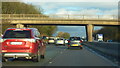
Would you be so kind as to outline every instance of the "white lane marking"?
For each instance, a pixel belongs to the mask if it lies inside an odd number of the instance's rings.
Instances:
[[[49,62],[50,65],[52,62]]]

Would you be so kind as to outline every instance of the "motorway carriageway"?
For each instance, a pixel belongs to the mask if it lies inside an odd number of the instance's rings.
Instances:
[[[117,65],[113,63],[109,60],[103,57],[92,51],[88,48],[84,46],[83,45],[83,49],[76,48],[68,49],[67,50],[67,46],[61,46],[63,45],[56,46],[53,44],[48,44],[47,46],[45,59],[41,59],[40,62],[33,62],[30,60],[21,60],[21,59],[5,62],[1,63],[4,65],[2,66],[117,66]]]

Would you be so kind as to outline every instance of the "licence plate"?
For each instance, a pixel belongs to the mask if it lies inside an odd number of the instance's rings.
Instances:
[[[9,44],[14,45],[21,45],[23,43],[21,42],[12,42]]]
[[[61,43],[63,41],[58,41],[58,43]]]
[[[53,40],[49,40],[49,42],[55,42]]]
[[[78,46],[78,44],[72,44],[72,46]]]

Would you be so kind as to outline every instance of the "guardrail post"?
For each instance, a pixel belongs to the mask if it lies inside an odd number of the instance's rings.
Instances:
[[[24,25],[22,24],[18,24],[17,23],[16,28],[24,28]]]
[[[86,26],[87,36],[88,42],[92,42],[93,40],[92,33],[93,35],[93,27],[95,27],[91,24],[89,24]]]

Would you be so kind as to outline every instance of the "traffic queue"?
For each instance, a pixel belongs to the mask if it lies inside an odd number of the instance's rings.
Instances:
[[[41,58],[42,59],[46,58],[45,57],[46,47],[46,45],[53,44],[57,46],[59,45],[63,45],[68,47],[69,50],[72,47],[80,47],[81,50],[83,48],[81,42],[82,44],[82,41],[80,37],[71,37],[68,39],[63,38],[59,37],[50,37],[42,36],[41,38],[40,31],[39,33],[38,29],[34,28],[8,28],[3,35],[1,41],[0,40],[0,45],[2,48],[2,60],[3,62],[7,62],[9,58],[17,59],[19,58],[30,59],[34,62],[39,62]]]

